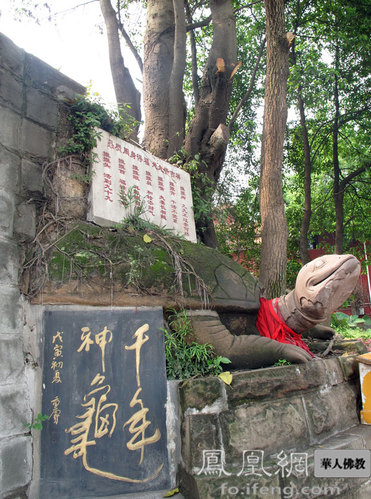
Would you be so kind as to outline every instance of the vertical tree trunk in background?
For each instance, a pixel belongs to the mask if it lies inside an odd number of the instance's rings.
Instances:
[[[145,132],[144,141],[146,149],[161,158],[166,159],[182,146],[185,120],[183,95],[181,85],[183,78],[185,63],[185,47],[186,27],[183,0],[164,0],[160,2],[153,0],[147,0],[147,21],[144,50],[143,90],[145,114]],[[213,27],[213,40],[201,83],[200,96],[195,109],[195,114],[183,143],[188,159],[199,158],[199,173],[206,175],[214,188],[222,168],[229,138],[229,131],[225,124],[232,87],[231,73],[237,61],[237,55],[235,21],[232,6],[232,0],[209,0]],[[211,216],[206,215],[196,222],[199,237],[205,244],[216,247],[217,243],[214,226]],[[207,191],[201,180],[198,187],[204,198],[211,198],[210,189]],[[217,60],[222,61],[222,67],[217,67]]]
[[[175,23],[174,56],[173,65],[170,79],[169,98],[169,139],[167,157],[171,157],[176,151],[180,150],[183,144],[185,133],[185,127],[186,111],[183,90],[183,83],[186,61],[186,27],[184,7],[184,0],[173,0]]]
[[[190,30],[189,34],[190,36],[191,58],[192,74],[193,96],[194,94],[195,105],[197,105],[199,100],[199,81],[197,69],[198,64],[197,63],[197,56],[195,36],[194,31]],[[192,17],[190,8],[188,0],[185,0],[186,17],[188,25],[192,23]]]
[[[268,299],[284,293],[286,282],[287,248],[288,228],[284,208],[284,204],[282,188],[282,171],[283,145],[287,115],[287,104],[286,100],[287,82],[289,72],[288,59],[289,46],[286,37],[283,0],[265,0],[267,51],[267,69],[265,85],[265,97],[261,163],[260,196],[260,205],[262,229],[262,237],[260,283]]]
[[[332,137],[333,145],[332,151],[333,157],[334,178],[333,191],[336,222],[335,245],[335,254],[342,254],[344,250],[344,215],[343,208],[344,190],[341,186],[340,177],[340,171],[338,151],[339,118],[340,114],[339,106],[338,77],[337,73],[339,64],[339,46],[336,44],[335,55],[334,88],[334,100],[335,112]]]
[[[147,20],[144,44],[143,96],[144,100],[145,120],[144,145],[148,151],[163,159],[168,158],[169,120],[169,95],[174,56],[174,36],[175,38],[173,0],[147,0]]]
[[[311,175],[312,169],[311,156],[311,152],[306,121],[304,101],[302,97],[302,86],[299,82],[297,90],[297,96],[301,127],[301,131],[304,155],[304,209],[299,241],[300,257],[302,265],[304,265],[310,261],[308,249],[308,235],[312,213],[311,206]],[[302,14],[302,5],[300,0],[298,0],[296,6],[296,20],[294,26],[294,31],[296,32],[300,25],[299,20]],[[295,40],[292,47],[292,61],[295,66],[297,63],[297,59],[295,49]],[[306,7],[304,3],[304,11]]]
[[[229,131],[225,124],[227,116],[232,87],[231,73],[237,62],[237,51],[235,21],[231,0],[210,0],[209,5],[211,12],[213,28],[213,40],[207,62],[203,72],[200,88],[200,97],[195,109],[195,113],[185,140],[185,150],[191,159],[198,155],[200,159],[199,166],[199,173],[205,174],[214,188],[222,169],[229,138]],[[199,237],[204,244],[213,247],[218,246],[211,214],[206,214],[202,219],[198,220],[196,224]],[[202,193],[206,191],[201,181],[199,187]]]
[[[312,212],[311,207],[311,172],[312,168],[310,154],[310,148],[306,123],[304,104],[301,93],[301,85],[299,85],[298,92],[298,104],[300,116],[302,137],[304,153],[304,158],[305,162],[304,167],[304,211],[300,234],[300,254],[302,265],[304,265],[309,262],[308,243],[308,234]]]
[[[136,88],[128,70],[125,66],[121,51],[117,20],[115,11],[112,6],[110,0],[100,0],[100,5],[106,26],[111,70],[116,98],[118,104],[127,104],[131,107],[125,111],[139,122],[141,119],[140,94]],[[138,126],[129,137],[138,142],[137,134],[138,132]]]

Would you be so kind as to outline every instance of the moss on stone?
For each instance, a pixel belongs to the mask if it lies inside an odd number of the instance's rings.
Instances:
[[[179,390],[181,407],[183,412],[190,408],[194,408],[198,410],[201,410],[207,406],[210,406],[222,397],[222,388],[221,381],[216,377],[207,377],[207,378],[187,380],[181,384]]]
[[[240,302],[244,301],[243,306],[257,310],[259,293],[256,280],[237,263],[213,249],[153,230],[149,231],[135,231],[122,228],[104,228],[88,222],[71,223],[64,225],[64,234],[51,232],[44,235],[42,246],[49,248],[43,255],[46,261],[38,268],[39,274],[48,268],[48,280],[58,284],[73,280],[79,281],[85,280],[90,282],[96,278],[107,280],[108,285],[112,281],[123,290],[130,288],[146,294],[181,294],[185,297],[203,300],[208,296]],[[150,235],[150,241],[143,239],[144,234]]]

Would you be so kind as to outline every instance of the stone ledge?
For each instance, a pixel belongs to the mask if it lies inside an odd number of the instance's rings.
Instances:
[[[209,377],[209,378],[186,380],[179,385],[180,403],[183,411],[190,411],[193,409],[200,411],[206,409],[214,404],[219,400],[222,405],[225,400],[222,383],[220,381],[217,377]],[[212,412],[220,412],[221,407]]]
[[[325,390],[358,376],[358,364],[354,357],[347,357],[345,361],[335,358],[314,360],[306,364],[259,369],[247,371],[233,371],[233,380],[230,388],[217,378],[206,378],[190,380],[180,385],[179,390],[182,409],[194,408],[200,411],[222,398],[222,387],[225,387],[228,404],[230,408],[251,404],[269,398],[279,399],[297,395],[298,392],[302,393],[320,389]],[[216,412],[220,412],[216,406]]]
[[[60,93],[60,88],[61,86],[69,88],[76,94],[84,94],[86,90],[85,87],[70,78],[62,73],[56,70],[35,56],[27,53],[25,55],[25,76],[26,82],[35,88],[38,88],[48,92],[52,95],[55,96]]]

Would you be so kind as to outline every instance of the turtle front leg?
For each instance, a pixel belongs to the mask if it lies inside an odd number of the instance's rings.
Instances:
[[[188,311],[188,312],[197,342],[201,344],[211,344],[214,348],[216,354],[229,358],[233,367],[238,368],[256,369],[257,368],[271,366],[279,360],[284,359],[294,363],[305,363],[313,358],[303,349],[294,345],[282,343],[268,338],[255,335],[247,335],[235,336],[222,324],[217,313],[213,311],[201,311]]]
[[[307,338],[309,337],[317,339],[325,340],[329,340],[333,338],[335,334],[335,332],[333,328],[319,324],[316,325],[310,329],[302,333],[302,337],[303,336]]]

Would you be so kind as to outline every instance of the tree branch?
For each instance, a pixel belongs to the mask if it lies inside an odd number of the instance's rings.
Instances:
[[[366,171],[366,169],[371,167],[371,162],[360,167],[356,170],[347,175],[347,176],[340,181],[339,186],[339,191],[344,191],[348,183],[349,184],[353,178],[359,175],[365,171]]]
[[[266,40],[265,37],[261,43],[259,52],[250,81],[249,87],[245,95],[240,102],[236,108],[232,116],[228,126],[229,130],[230,131],[237,118],[238,115],[242,107],[249,98],[251,94],[254,87],[256,74],[259,66],[262,55],[264,50]]]
[[[173,64],[170,77],[169,92],[169,131],[168,135],[169,139],[167,156],[170,157],[181,148],[184,139],[185,107],[183,89],[183,83],[186,61],[186,36],[185,23],[184,0],[173,0],[173,5],[175,28],[173,55]]]
[[[118,27],[125,41],[135,58],[141,71],[142,74],[143,72],[143,62],[136,48],[133,44],[121,21],[122,20],[118,20]]]
[[[197,72],[197,55],[195,37],[193,30],[190,30],[189,33],[190,37],[191,53],[192,80],[193,91],[195,102],[196,107],[200,99],[199,89],[199,80]],[[185,0],[185,5],[187,21],[190,24],[192,20],[191,13],[188,0]]]
[[[370,110],[366,107],[349,113],[345,113],[339,116],[339,126],[341,126],[354,119],[355,119],[364,113],[364,112]],[[314,141],[319,132],[324,126],[328,125],[333,124],[334,118],[332,118],[322,123],[314,134],[310,145],[312,147]]]
[[[194,29],[206,26],[209,24],[212,18],[212,16],[211,15],[206,18],[202,20],[191,24],[187,24],[186,27],[186,31],[194,30]]]
[[[206,18],[200,21],[194,23],[190,23],[186,25],[186,28],[187,32],[198,28],[206,26],[211,22],[212,18],[212,16],[211,15]],[[256,4],[261,3],[264,1],[262,0],[257,0],[245,6],[237,8],[232,12],[235,14],[240,11],[244,9],[248,8]]]
[[[256,4],[261,3],[263,3],[264,0],[257,0],[255,1],[250,3],[250,4],[237,8],[234,10],[234,14],[235,14],[240,11],[247,8],[251,7]]]

